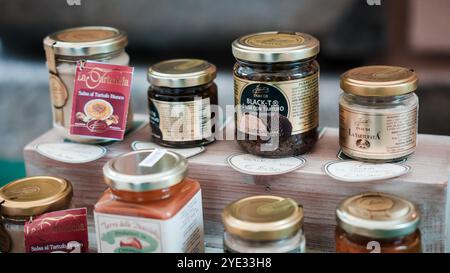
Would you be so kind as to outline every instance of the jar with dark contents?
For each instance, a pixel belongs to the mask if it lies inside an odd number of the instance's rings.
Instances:
[[[420,217],[416,207],[411,202],[399,197],[382,193],[366,193],[351,197],[343,201],[336,210],[336,215],[338,224],[335,235],[336,243],[336,252],[341,253],[421,253],[421,234],[418,228]]]
[[[150,115],[151,138],[153,142],[163,146],[178,148],[186,148],[206,145],[214,141],[214,114],[211,107],[218,105],[217,87],[213,80],[216,78],[216,67],[212,64],[206,61],[197,59],[177,59],[160,62],[149,68],[148,73],[148,80],[151,85],[148,91],[148,99]]]
[[[236,110],[236,134],[237,140],[241,147],[249,153],[260,156],[269,157],[280,157],[300,155],[312,149],[318,138],[317,128],[318,124],[319,99],[318,95],[319,65],[315,58],[319,51],[319,41],[311,35],[295,32],[264,32],[244,36],[234,41],[232,45],[233,54],[237,61],[234,67],[234,90]]]

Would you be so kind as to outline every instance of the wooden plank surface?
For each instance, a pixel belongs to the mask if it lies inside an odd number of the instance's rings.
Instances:
[[[259,194],[271,194],[290,197],[302,204],[305,210],[305,231],[307,239],[307,248],[327,252],[334,250],[335,208],[341,200],[351,195],[367,191],[377,191],[395,194],[405,197],[417,204],[423,215],[420,227],[423,235],[424,251],[429,252],[444,252],[449,244],[449,208],[447,183],[449,179],[450,165],[450,136],[419,135],[419,145],[417,151],[406,163],[412,167],[411,172],[400,177],[382,181],[358,183],[349,183],[334,180],[324,174],[322,168],[325,163],[337,159],[338,147],[338,130],[329,127],[314,149],[303,157],[308,161],[302,168],[291,173],[274,176],[253,176],[240,173],[228,166],[226,159],[229,155],[241,152],[235,141],[218,141],[208,146],[205,152],[189,159],[189,176],[200,181],[202,189],[207,249],[212,252],[221,250],[223,229],[220,219],[221,212],[225,205],[241,197]],[[102,192],[106,187],[103,181],[101,169],[106,161],[122,153],[131,151],[131,143],[136,140],[149,141],[149,128],[147,126],[128,135],[124,141],[106,145],[108,152],[104,157],[86,164],[68,164],[49,159],[36,152],[35,146],[40,143],[56,143],[64,141],[53,130],[48,132],[26,146],[24,152],[28,176],[44,174],[65,177],[75,185],[74,199],[75,205],[88,207],[90,211]],[[93,227],[91,222],[91,233]]]

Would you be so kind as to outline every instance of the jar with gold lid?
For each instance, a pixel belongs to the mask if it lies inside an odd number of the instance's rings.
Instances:
[[[241,37],[233,42],[232,49],[236,62],[234,66],[234,91],[236,111],[235,120],[237,142],[247,152],[255,155],[267,157],[279,157],[294,156],[305,153],[312,149],[318,138],[319,108],[319,65],[315,58],[319,52],[319,40],[311,35],[305,33],[272,31],[252,34]]]
[[[336,252],[341,253],[417,253],[421,252],[421,234],[418,228],[420,215],[416,207],[409,201],[400,197],[388,194],[380,193],[364,193],[346,199],[339,205],[336,211],[337,222],[336,235]]]
[[[172,151],[159,149],[149,149],[126,153],[109,160],[103,167],[104,180],[109,187],[103,194],[95,205],[94,215],[97,238],[98,253],[191,253],[204,252],[204,240],[202,204],[201,191],[199,182],[187,177],[188,163],[184,157]],[[148,160],[152,161],[152,164],[143,164]]]
[[[49,73],[49,80],[50,92],[53,114],[53,127],[64,137],[73,141],[90,143],[110,141],[91,137],[72,135],[69,132],[75,79],[76,65],[77,61],[83,60],[87,60],[125,66],[129,65],[129,57],[125,50],[128,40],[126,33],[115,28],[99,26],[87,26],[67,29],[50,34],[43,41]],[[127,118],[127,129],[131,129],[133,118],[133,114],[130,102]]]
[[[379,162],[399,161],[409,156],[415,151],[417,134],[418,98],[414,92],[417,88],[418,81],[416,73],[411,69],[393,66],[366,66],[352,69],[341,75],[341,88],[344,92],[340,95],[339,106],[339,140],[341,149],[344,154],[357,160]]]
[[[151,85],[148,90],[148,99],[150,114],[151,137],[153,142],[157,143],[163,146],[178,148],[186,148],[205,145],[214,141],[214,131],[215,127],[213,121],[214,115],[212,107],[218,105],[217,87],[214,81],[216,74],[216,66],[204,60],[196,59],[174,59],[156,63],[148,69],[148,80]]]
[[[0,252],[22,253],[25,252],[24,235],[24,227],[25,223],[34,217],[49,212],[67,209],[71,207],[71,202],[73,191],[71,183],[67,180],[48,176],[36,176],[34,177],[29,177],[14,181],[0,188]]]
[[[303,209],[293,199],[274,196],[264,195],[247,197],[236,201],[228,205],[224,210],[222,214],[222,220],[225,228],[224,237],[224,251],[231,253],[301,253],[305,252],[305,246],[306,242],[303,230]]]

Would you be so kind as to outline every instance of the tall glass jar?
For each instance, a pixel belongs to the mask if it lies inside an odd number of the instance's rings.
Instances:
[[[61,135],[67,139],[77,142],[81,142],[92,143],[109,141],[90,137],[72,135],[69,133],[70,129],[70,121],[75,78],[76,66],[77,61],[82,60],[87,60],[127,66],[129,63],[129,57],[125,50],[128,40],[126,33],[117,29],[109,27],[89,26],[91,27],[81,27],[66,29],[49,35],[43,40],[49,74],[49,80],[50,92],[53,114],[53,126]],[[133,112],[130,104],[127,119],[127,129],[131,129],[133,118]]]
[[[35,176],[14,181],[0,188],[0,252],[25,253],[24,232],[24,224],[33,217],[49,212],[66,209],[70,208],[73,191],[71,183],[66,180],[54,177],[44,176]]]
[[[150,114],[151,137],[152,141],[163,146],[178,148],[186,148],[205,145],[215,141],[214,132],[215,128],[213,120],[215,115],[212,111],[212,107],[218,105],[217,87],[214,81],[216,74],[216,67],[212,64],[206,61],[197,59],[175,59],[157,63],[149,68],[148,73],[148,80],[151,84],[148,91],[148,99]]]
[[[317,141],[318,135],[317,129],[319,121],[319,66],[315,58],[319,51],[319,41],[311,35],[295,32],[264,32],[244,36],[234,41],[232,45],[233,54],[237,61],[234,67],[234,90],[236,110],[236,135],[238,142],[243,149],[252,154],[267,157],[276,157],[293,156],[305,153],[311,149]]]
[[[179,154],[169,151],[157,149],[151,149],[127,153],[110,160],[104,165],[103,170],[105,181],[109,188],[103,194],[95,206],[94,214],[97,238],[98,252],[103,253],[145,253],[172,252],[181,253],[204,252],[202,203],[200,186],[198,181],[187,178],[187,160]]]
[[[337,223],[336,234],[336,252],[341,253],[417,253],[421,252],[421,235],[418,227],[420,215],[415,206],[410,202],[402,198],[392,195],[381,193],[366,193],[351,197],[343,201],[336,210]]]
[[[339,134],[340,146],[343,153],[352,158],[363,161],[386,162],[402,160],[414,152],[416,147],[418,107],[418,98],[414,92],[417,88],[418,79],[413,70],[401,67],[387,66],[367,66],[353,69],[348,71],[341,76],[341,87],[344,92],[340,95],[339,106]]]
[[[224,239],[224,248],[225,252],[234,253],[304,253],[306,241],[302,226],[303,224],[303,210],[293,199],[273,196],[252,196],[235,201],[224,209],[222,216],[222,220],[225,228]]]

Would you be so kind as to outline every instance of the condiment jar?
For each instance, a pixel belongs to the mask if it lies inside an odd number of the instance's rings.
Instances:
[[[66,29],[49,35],[43,40],[49,74],[49,80],[50,92],[53,114],[53,126],[62,136],[70,140],[78,142],[104,142],[109,140],[98,139],[91,137],[79,136],[70,134],[70,123],[77,61],[83,60],[87,60],[125,66],[129,65],[129,57],[125,50],[128,40],[126,33],[120,30],[111,27],[89,26]],[[133,119],[133,115],[130,103],[127,119],[127,129],[131,128]]]
[[[341,149],[344,154],[352,158],[364,161],[385,162],[402,160],[414,152],[416,147],[418,108],[418,98],[414,92],[417,88],[418,79],[414,71],[407,68],[391,66],[366,66],[352,69],[344,73],[341,77],[341,88],[344,92],[340,95],[339,106],[339,140]]]
[[[338,225],[336,229],[336,252],[341,253],[366,253],[370,252],[374,253],[416,253],[421,252],[421,235],[418,227],[420,216],[415,206],[410,202],[402,198],[392,195],[381,193],[365,193],[359,195],[353,196],[343,201],[338,207],[336,211],[337,221]]]
[[[152,141],[163,146],[179,148],[185,148],[205,145],[214,141],[214,128],[212,120],[213,116],[211,107],[218,104],[217,91],[217,87],[213,80],[216,78],[216,67],[212,64],[206,61],[197,59],[175,59],[157,63],[148,69],[148,80],[151,85],[148,91],[148,99],[150,114],[150,125],[152,130],[151,135]]]
[[[224,239],[224,248],[225,252],[236,253],[301,253],[305,252],[305,236],[302,229],[303,221],[303,208],[290,198],[285,198],[265,195],[247,197],[236,201],[228,205],[224,210],[222,216],[223,224],[225,228]]]
[[[169,252],[185,253],[198,252],[204,252],[202,204],[200,186],[198,182],[186,177],[188,164],[185,158],[174,152],[157,149],[130,152],[109,160],[103,167],[104,180],[109,187],[95,205],[94,214],[98,248],[98,253],[114,253],[130,252],[134,253]],[[145,162],[149,163],[144,166]]]
[[[282,157],[302,154],[312,149],[318,138],[317,128],[319,121],[319,63],[315,60],[319,50],[319,41],[309,34],[294,32],[264,32],[244,36],[234,41],[232,45],[233,56],[237,59],[234,68],[234,90],[236,110],[236,137],[241,147],[249,153],[260,156],[269,157]]]
[[[67,209],[70,208],[73,191],[71,183],[66,180],[54,177],[46,176],[37,176],[20,179],[12,182],[0,188],[0,252],[22,253],[25,252],[24,235],[24,227],[25,223],[34,217],[49,212]]]

